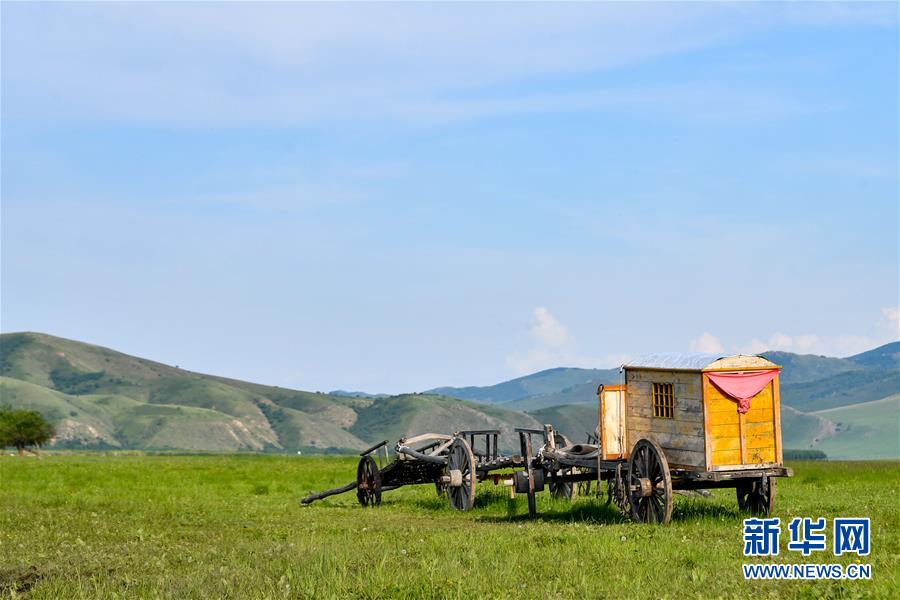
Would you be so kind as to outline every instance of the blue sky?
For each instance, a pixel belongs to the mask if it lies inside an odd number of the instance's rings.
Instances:
[[[196,370],[304,389],[420,390],[439,385],[487,384],[551,366],[614,366],[626,357],[661,351],[757,352],[769,348],[846,356],[898,338],[898,225],[898,13],[896,3],[692,4],[2,4],[2,331],[34,330],[84,340]]]

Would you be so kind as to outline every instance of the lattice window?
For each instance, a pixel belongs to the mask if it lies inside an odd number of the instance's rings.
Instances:
[[[670,383],[653,383],[653,409],[654,417],[674,419],[674,406],[675,402],[674,391],[674,384]]]

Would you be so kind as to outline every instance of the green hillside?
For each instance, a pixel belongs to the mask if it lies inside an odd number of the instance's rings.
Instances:
[[[896,393],[900,390],[900,372],[888,369],[866,368],[834,375],[820,380],[803,383],[782,385],[782,402],[805,412],[810,412],[865,402],[883,398]]]
[[[849,357],[846,359],[866,367],[900,370],[900,341],[881,346],[872,350]]]
[[[815,355],[806,355],[780,351],[768,351],[763,353],[764,357],[778,365],[783,367],[781,379],[782,385],[801,383],[820,380],[838,374],[859,369],[860,365],[846,358],[838,358]]]
[[[873,458],[900,458],[900,393],[879,400],[818,411],[814,415],[834,422],[837,429],[836,435],[825,439],[815,446],[833,459],[866,457]]]
[[[525,414],[496,407],[477,404],[441,396],[421,394],[410,394],[377,399],[369,406],[359,411],[357,423],[349,430],[362,439],[377,441],[386,439],[392,441],[412,433],[451,433],[456,430],[497,429],[501,430],[501,441],[509,445],[515,438],[513,428],[518,427],[537,427],[541,424]]]
[[[549,395],[580,384],[587,384],[595,389],[599,383],[616,383],[620,377],[617,369],[553,368],[490,386],[476,387],[443,387],[429,390],[425,393],[438,394],[466,400],[495,404],[512,402],[532,396]],[[553,402],[558,405],[566,402]]]
[[[531,396],[498,405],[511,410],[533,411],[556,406],[566,405],[581,404],[596,406],[597,402],[597,390],[599,385],[604,382],[593,380],[588,382],[565,388],[556,392]]]
[[[556,430],[564,434],[574,443],[585,442],[589,433],[594,434],[598,421],[598,407],[596,402],[591,405],[584,404],[555,406],[532,411],[528,413],[537,420],[542,423],[552,424]]]
[[[523,413],[431,395],[364,398],[307,392],[200,374],[93,345],[38,333],[0,334],[0,402],[40,411],[57,427],[56,445],[71,447],[202,450],[207,451],[293,451],[299,449],[362,449],[378,441],[425,432],[452,433],[452,429],[498,428],[508,433],[516,426],[534,426],[538,423]]]
[[[827,418],[799,411],[790,406],[783,404],[781,413],[782,437],[782,447],[792,449],[815,449],[820,441],[835,434],[837,430],[836,425]]]
[[[576,442],[596,427],[596,387],[601,383],[618,383],[619,370],[553,369],[487,387],[440,388],[456,395],[430,393],[389,396],[326,394],[301,391],[196,373],[93,345],[37,333],[0,334],[0,403],[37,410],[54,422],[58,433],[55,443],[67,447],[287,452],[332,449],[359,450],[377,442],[425,432],[448,433],[463,429],[501,429],[506,444],[515,444],[514,427],[550,423]],[[836,458],[898,457],[900,373],[896,365],[900,344],[894,343],[845,359],[775,352],[766,355],[785,367],[782,389],[782,421],[784,448],[819,449]],[[470,395],[474,400],[459,399],[459,395]]]

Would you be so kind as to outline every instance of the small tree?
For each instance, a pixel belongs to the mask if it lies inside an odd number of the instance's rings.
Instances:
[[[7,406],[0,407],[0,447],[14,446],[21,457],[28,446],[41,446],[47,443],[55,433],[54,429],[48,421],[38,412],[26,410],[14,410]]]

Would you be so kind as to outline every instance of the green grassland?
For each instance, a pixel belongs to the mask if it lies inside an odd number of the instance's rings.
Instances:
[[[839,435],[825,439],[816,446],[832,458],[867,456],[874,458],[893,458],[900,455],[900,393],[880,400],[814,412],[815,416],[824,417],[835,423],[838,427]]]
[[[899,586],[900,462],[795,463],[796,478],[779,481],[776,515],[784,522],[795,516],[867,516],[872,518],[872,555],[861,560],[872,565],[872,581],[754,582],[742,580],[741,521],[732,490],[719,490],[709,499],[676,496],[674,519],[669,526],[635,525],[591,497],[570,503],[539,494],[540,519],[527,520],[524,498],[509,499],[505,489],[480,483],[475,510],[458,514],[427,485],[387,492],[381,508],[362,509],[351,493],[302,508],[297,501],[309,491],[340,485],[355,477],[354,458],[214,455],[210,456],[44,455],[43,459],[0,456],[0,593],[3,597],[58,598],[357,598],[581,598],[782,597],[833,598],[894,597]],[[830,551],[806,558],[786,550],[786,526],[779,556],[753,562],[856,562],[856,557],[833,557]]]

